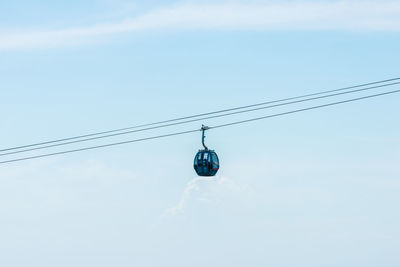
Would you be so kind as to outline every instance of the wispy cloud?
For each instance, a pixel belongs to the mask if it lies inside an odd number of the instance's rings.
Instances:
[[[215,178],[203,178],[199,177],[192,180],[187,184],[183,192],[179,202],[173,207],[166,209],[163,215],[163,216],[168,215],[173,215],[178,214],[183,212],[188,200],[190,199],[193,192],[201,190],[200,189],[199,183],[203,182],[214,181],[215,181]]]
[[[270,31],[299,31],[322,30],[389,31],[400,31],[400,1],[383,1],[371,0],[367,1],[351,0],[351,1],[319,2],[314,1],[274,2],[257,2],[245,3],[237,2],[233,3],[229,2],[218,4],[183,4],[160,8],[138,16],[115,23],[96,25],[86,27],[55,30],[42,30],[0,35],[0,50],[4,50],[24,48],[46,48],[81,44],[102,37],[106,37],[112,34],[160,30],[247,30]]]
[[[208,203],[214,203],[214,204],[224,198],[228,198],[228,196],[232,194],[236,196],[246,197],[249,195],[254,196],[254,192],[246,186],[239,184],[233,180],[228,178],[224,176],[218,176],[214,177],[198,177],[188,182],[182,194],[179,202],[174,206],[165,210],[161,217],[177,215],[184,213],[187,208],[189,207],[191,202]]]

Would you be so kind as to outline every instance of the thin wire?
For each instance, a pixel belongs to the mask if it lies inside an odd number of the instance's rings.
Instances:
[[[22,153],[54,147],[89,141],[106,138],[138,132],[155,129],[178,125],[199,121],[204,120],[211,119],[228,116],[255,111],[282,106],[304,102],[336,96],[358,92],[380,88],[390,86],[396,85],[400,84],[400,82],[393,83],[376,86],[370,87],[349,91],[338,93],[322,96],[293,101],[289,102],[251,109],[244,110],[223,114],[205,117],[197,119],[188,120],[181,122],[172,123],[164,125],[159,126],[155,126],[137,130],[133,130],[124,132],[83,139],[72,141],[65,142],[49,145],[32,148],[11,152],[4,153],[0,154],[0,157],[3,156]]]
[[[28,157],[10,160],[0,162],[0,164],[2,164],[14,162],[27,160],[40,158],[53,156],[58,155],[83,151],[90,150],[107,147],[120,145],[137,142],[148,140],[156,139],[160,138],[173,136],[186,134],[201,131],[198,129],[196,130],[192,130],[174,133],[156,136],[126,141],[116,143],[112,143],[108,144],[82,148],[78,149],[71,150],[52,153],[35,156]]]
[[[225,124],[218,125],[213,127],[208,127],[211,129],[219,128],[224,127],[240,124],[254,121],[271,118],[281,116],[287,115],[304,111],[316,109],[325,107],[332,106],[345,103],[357,101],[370,98],[386,95],[390,94],[399,93],[400,91],[400,90],[393,90],[395,91],[390,91],[388,92],[371,95],[350,99],[321,105],[300,109],[286,112],[265,116],[259,117],[251,119],[234,122]]]
[[[292,114],[315,109],[347,103],[376,97],[386,95],[392,94],[400,92],[400,90],[395,90],[382,93],[365,96],[346,100],[339,101],[321,105],[309,107],[281,113],[244,120],[219,125],[215,126],[209,127],[209,129],[214,129],[236,125],[270,118]],[[162,135],[155,136],[144,138],[131,140],[122,142],[112,143],[101,145],[77,149],[58,152],[28,157],[14,159],[5,161],[1,161],[0,164],[4,164],[8,163],[40,158],[83,151],[120,145],[137,142],[167,137],[192,133],[200,131],[200,128],[195,130],[191,130]]]
[[[94,136],[112,133],[144,127],[162,124],[177,121],[210,115],[215,114],[237,110],[259,106],[292,100],[308,97],[329,93],[352,89],[371,85],[400,80],[400,77],[390,79],[367,83],[348,87],[308,94],[282,99],[271,101],[263,102],[255,104],[243,106],[204,113],[183,117],[161,121],[128,127],[117,129],[76,136],[65,138],[36,143],[18,146],[2,149],[0,149],[0,152],[8,151],[30,147],[44,145],[66,141],[84,138]]]

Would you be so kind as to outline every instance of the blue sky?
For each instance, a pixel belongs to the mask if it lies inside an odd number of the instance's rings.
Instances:
[[[398,266],[399,229],[400,217],[398,212],[400,177],[399,96],[391,96],[207,132],[207,144],[218,152],[222,168],[215,179],[197,178],[191,166],[194,155],[201,145],[200,133],[93,151],[0,166],[0,266],[352,266]],[[0,111],[2,115],[1,147],[5,147],[139,124],[373,81],[396,77],[400,68],[400,1],[92,1],[4,1],[0,3]],[[210,126],[254,116],[248,115],[202,122]],[[174,131],[200,128],[200,122],[174,128]],[[108,140],[113,141],[139,138],[150,133],[144,133]],[[259,116],[287,110],[281,108],[259,112]],[[171,130],[152,131],[154,135]]]

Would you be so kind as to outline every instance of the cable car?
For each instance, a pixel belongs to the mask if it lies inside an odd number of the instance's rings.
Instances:
[[[213,150],[209,150],[205,144],[204,142],[205,136],[205,130],[209,130],[209,127],[203,125],[201,129],[202,131],[202,142],[204,149],[199,150],[194,159],[194,168],[196,172],[199,176],[215,176],[219,169],[219,160],[217,155],[215,151]]]

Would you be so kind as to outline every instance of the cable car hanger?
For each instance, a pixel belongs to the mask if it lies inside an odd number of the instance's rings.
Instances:
[[[210,129],[208,126],[202,125],[201,129],[202,133],[202,144],[206,151],[207,149],[208,151],[208,148],[205,144],[204,142],[205,138],[205,131]]]

